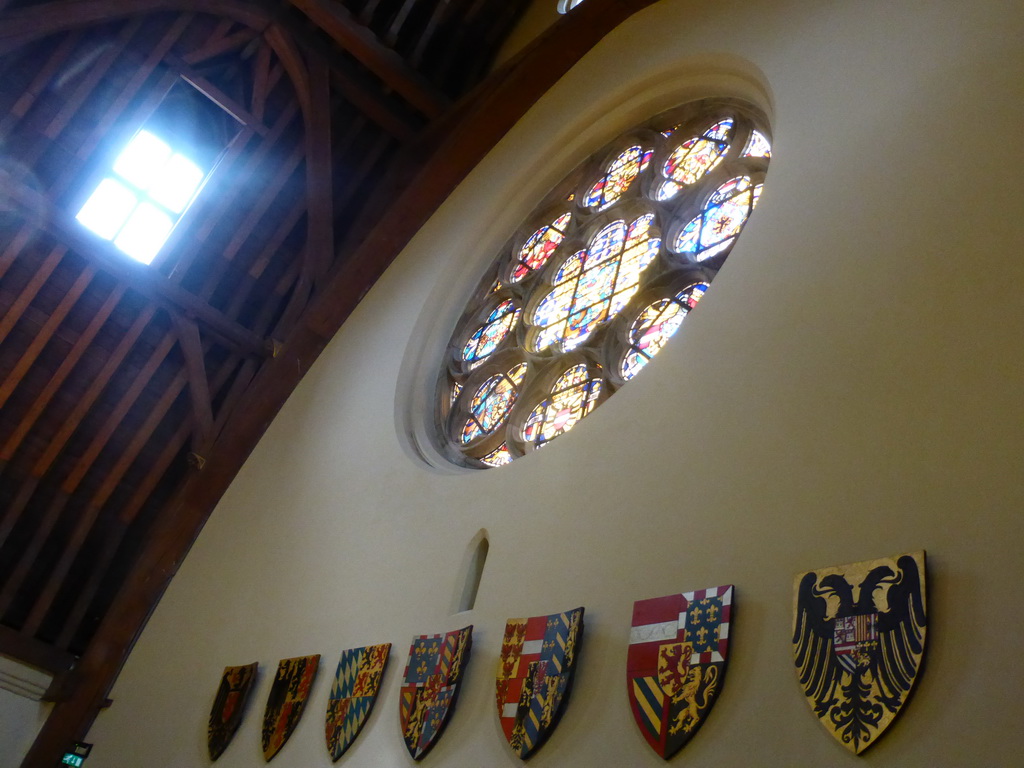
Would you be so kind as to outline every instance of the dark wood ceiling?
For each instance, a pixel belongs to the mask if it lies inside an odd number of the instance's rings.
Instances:
[[[652,0],[592,0],[561,22],[566,31],[546,36],[478,88],[497,49],[530,0],[0,0],[0,652],[56,674],[50,694],[59,703],[24,765],[49,765],[59,741],[84,735],[142,625],[216,502],[280,405],[354,306],[431,212],[536,98],[609,29]],[[217,105],[233,127],[213,173],[151,266],[139,265],[77,223],[75,213],[123,145],[177,90]]]
[[[0,2],[0,415],[0,650],[60,672],[83,653],[159,513],[190,473],[201,472],[211,447],[255,375],[317,292],[390,161],[480,77],[524,3],[495,0],[302,0],[292,3],[214,2]],[[117,152],[177,88],[217,104],[237,127],[208,182],[151,266],[136,265],[73,218]]]

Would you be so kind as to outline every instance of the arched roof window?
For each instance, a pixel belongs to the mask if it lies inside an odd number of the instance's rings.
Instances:
[[[565,433],[639,372],[661,350],[703,298],[760,198],[772,148],[764,116],[750,106],[732,101],[708,100],[678,108],[622,135],[575,170],[540,203],[502,250],[474,294],[450,341],[439,382],[437,404],[442,440],[451,461],[479,468],[501,466]]]

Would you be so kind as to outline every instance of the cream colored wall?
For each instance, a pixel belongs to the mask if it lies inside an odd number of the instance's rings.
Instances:
[[[30,748],[50,709],[50,705],[11,692],[0,687],[0,768],[17,768]]]
[[[1020,710],[1022,613],[1015,604],[1021,581],[1024,329],[1024,249],[1022,4],[1014,0],[928,3],[662,0],[613,33],[544,98],[435,216],[365,300],[290,400],[218,508],[143,634],[89,739],[97,744],[89,768],[205,766],[205,724],[222,666],[260,660],[263,670],[249,715],[219,766],[260,766],[259,723],[277,658],[312,653],[325,655],[309,711],[274,766],[328,766],[322,721],[330,678],[342,648],[391,640],[397,650],[375,712],[344,766],[411,766],[396,726],[400,677],[410,636],[476,624],[473,656],[456,716],[424,765],[471,768],[517,766],[501,735],[493,701],[493,677],[505,618],[586,606],[586,635],[573,697],[561,725],[530,766],[662,766],[632,722],[624,688],[624,662],[633,600],[725,583],[737,585],[737,605],[727,683],[711,718],[677,762],[692,766],[1009,766],[1024,763]],[[417,369],[417,348],[432,359],[483,265],[537,196],[584,152],[638,119],[684,98],[715,93],[760,99],[773,115],[776,153],[761,206],[708,296],[677,339],[634,381],[570,434],[510,467],[478,473],[441,471],[415,457],[407,436],[423,427],[407,406],[434,369]],[[930,553],[928,669],[910,706],[888,735],[860,759],[849,756],[813,718],[795,680],[790,649],[792,576],[798,571],[922,548]],[[449,616],[466,547],[482,527],[490,535],[490,555],[474,612]]]

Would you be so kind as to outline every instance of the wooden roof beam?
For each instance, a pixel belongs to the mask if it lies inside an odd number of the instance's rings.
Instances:
[[[132,0],[131,4],[120,0],[57,0],[6,12],[0,11],[0,56],[35,40],[76,28],[113,21],[126,17],[166,11],[197,12],[223,16],[258,30],[263,30],[272,19],[272,14],[262,3],[239,0]]]
[[[144,480],[121,511],[118,524],[103,543],[100,553],[94,560],[92,571],[85,585],[75,599],[75,604],[66,619],[57,641],[58,648],[67,649],[73,641],[88,608],[95,596],[101,582],[114,558],[128,527],[151,494],[172,461],[178,454],[192,430],[192,423],[186,420],[179,427],[151,467]],[[258,367],[259,361],[253,358],[242,358],[242,367],[224,398],[213,433],[217,433]],[[211,391],[219,393],[228,381],[240,358],[233,355],[222,363],[213,378]],[[257,320],[256,327],[264,331],[269,324],[272,313],[269,303]],[[238,292],[236,299],[236,310],[246,301],[252,284]],[[201,447],[203,456],[207,455],[210,444]]]
[[[45,196],[26,186],[15,185],[8,189],[9,199],[28,216],[30,221],[36,220],[62,242],[100,268],[127,284],[132,289],[163,306],[195,317],[230,346],[253,355],[266,355],[269,349],[267,342],[246,328],[228,318],[207,303],[143,265],[134,263],[106,242],[92,235],[63,211],[54,206]]]
[[[60,674],[71,669],[75,662],[75,657],[68,652],[59,650],[50,645],[24,636],[14,630],[0,625],[0,653],[19,660],[29,665],[53,674]]]
[[[403,110],[397,102],[397,98],[384,92],[373,77],[360,70],[326,40],[301,30],[293,21],[281,18],[280,22],[269,27],[263,35],[288,71],[301,101],[304,94],[308,100],[308,79],[302,53],[307,60],[322,59],[329,67],[333,86],[357,109],[390,134],[401,140],[411,139],[423,126],[412,110]],[[302,54],[298,49],[293,38],[301,40]]]
[[[258,33],[254,30],[246,28],[230,35],[217,37],[185,55],[183,59],[187,64],[194,66],[213,58],[242,48],[254,39]]]
[[[324,62],[314,58],[309,65],[310,93],[313,103],[320,106],[312,110],[306,121],[305,132],[305,168],[307,211],[307,233],[305,257],[310,263],[315,283],[319,283],[325,276],[333,262],[335,246],[333,212],[334,182],[333,173],[331,94],[328,68]]]
[[[403,59],[398,53],[384,45],[371,30],[354,18],[351,13],[340,4],[329,0],[290,0],[291,4],[301,11],[329,35],[339,45],[385,82],[424,115],[433,118],[445,111],[449,105],[449,100]]]
[[[184,356],[190,394],[196,426],[194,438],[194,447],[205,444],[213,438],[214,420],[211,395],[204,357],[204,353],[198,327],[194,321],[173,313],[172,318],[178,337],[179,344]]]
[[[265,136],[270,130],[244,106],[223,91],[203,75],[177,56],[169,53],[164,58],[164,62],[179,74],[183,80],[220,107],[239,123],[250,128],[259,134]]]
[[[60,556],[48,575],[45,586],[37,598],[21,631],[25,634],[33,635],[38,633],[66,579],[67,575],[110,496],[113,492],[169,410],[187,382],[187,375],[182,371],[173,379],[133,438],[77,520],[70,539],[63,544]]]
[[[123,283],[117,285],[91,319],[89,324],[65,356],[56,372],[50,377],[14,430],[8,435],[7,439],[0,448],[0,461],[10,461],[39,418],[55,396],[58,390],[74,369],[114,310],[128,288]],[[0,534],[0,541],[5,537]]]

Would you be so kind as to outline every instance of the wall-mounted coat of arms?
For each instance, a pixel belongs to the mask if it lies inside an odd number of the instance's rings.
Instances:
[[[795,582],[793,647],[800,683],[814,713],[827,730],[849,750],[858,754],[875,742],[905,704],[921,670],[926,634],[925,555],[924,551],[818,570],[798,575]]]
[[[667,759],[684,746],[702,725],[720,693],[724,680],[733,603],[733,586],[729,585],[635,602],[627,661],[627,689],[634,718],[646,740],[658,755]]]
[[[346,650],[342,653],[329,697],[326,718],[326,738],[328,751],[334,761],[338,760],[354,741],[368,718],[377,697],[391,647],[390,643]]]
[[[464,667],[469,658],[473,626],[443,634],[418,636],[413,639],[401,689],[400,700],[400,722],[405,743],[410,754],[416,761],[425,756],[438,740],[453,711],[461,684]]]
[[[288,739],[300,720],[318,670],[320,654],[281,660],[269,694],[263,721],[262,736],[262,744],[265,761],[271,760],[283,746]]]
[[[225,668],[210,715],[208,729],[208,748],[211,761],[216,761],[230,743],[242,720],[248,698],[252,690],[259,663],[252,664]]]
[[[584,607],[569,612],[530,618],[507,620],[496,678],[497,707],[502,728],[510,745],[519,757],[525,759],[538,748],[554,729],[568,698],[582,634]]]

